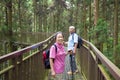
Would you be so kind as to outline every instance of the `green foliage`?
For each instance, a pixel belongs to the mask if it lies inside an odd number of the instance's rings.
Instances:
[[[108,35],[108,30],[107,26],[108,26],[105,20],[101,19],[99,19],[96,26],[91,28],[90,35],[90,36],[94,36],[96,33],[99,44],[101,42],[106,42],[108,40],[106,39]]]
[[[7,34],[8,30],[8,27],[5,25],[1,25],[0,29],[0,33],[1,32],[5,34]]]
[[[108,29],[107,28],[107,24],[103,19],[99,19],[96,26],[95,31],[98,35],[98,38],[99,42],[104,42],[108,39],[106,39],[108,35],[108,31],[107,33]]]
[[[12,8],[12,21],[13,19],[12,28],[13,32],[19,32],[20,30],[28,32],[36,31],[41,32],[39,31],[50,32],[55,32],[59,30],[67,33],[69,25],[71,25],[70,20],[71,16],[72,18],[73,24],[77,29],[77,34],[78,32],[81,36],[83,35],[84,37],[85,33],[84,33],[83,34],[84,28],[86,26],[89,33],[86,33],[86,34],[90,36],[90,39],[95,39],[93,38],[96,34],[97,35],[97,39],[99,43],[103,43],[104,47],[104,53],[112,59],[113,45],[113,40],[112,36],[109,36],[108,31],[110,31],[110,27],[108,28],[108,23],[106,22],[109,22],[109,25],[111,25],[110,20],[112,23],[112,18],[114,15],[112,11],[111,10],[113,9],[110,9],[113,3],[113,0],[107,0],[105,4],[108,6],[105,14],[106,16],[106,20],[100,19],[98,21],[96,26],[95,27],[89,26],[92,28],[88,29],[89,27],[88,25],[90,24],[89,19],[90,19],[89,14],[89,8],[90,4],[92,8],[93,5],[93,0],[61,0],[64,1],[68,1],[71,7],[70,9],[66,9],[64,5],[60,5],[55,3],[54,1],[58,1],[59,3],[59,0],[46,0],[48,1],[42,0],[20,0],[20,14],[19,12],[18,0],[13,0],[12,3],[13,3]],[[1,7],[0,8],[1,9],[0,16],[1,23],[0,26],[0,32],[1,30],[4,34],[8,33],[8,27],[3,23],[7,23],[6,16],[6,11],[5,13],[6,7],[6,2],[8,2],[11,0],[1,0],[0,3]],[[94,12],[93,10],[94,8],[91,9],[91,25],[94,25],[92,24],[94,21],[94,15],[93,17]],[[102,7],[100,5],[104,4],[103,3],[99,3],[100,10],[98,11],[102,10]],[[99,12],[99,16],[102,17],[102,12],[103,11]],[[83,7],[85,4],[86,13],[84,13],[84,7]],[[19,19],[21,23],[21,25],[19,25],[19,24]],[[109,45],[109,50],[107,50],[107,48]],[[42,15],[40,14],[44,14],[44,16]],[[86,19],[82,19],[85,18],[86,15]],[[36,3],[36,5],[33,4]],[[84,1],[84,5],[83,3]],[[20,20],[19,18],[20,16]],[[119,48],[119,46],[117,47]],[[61,17],[58,17],[59,16]]]
[[[48,0],[48,5],[51,5],[52,4],[52,0]]]

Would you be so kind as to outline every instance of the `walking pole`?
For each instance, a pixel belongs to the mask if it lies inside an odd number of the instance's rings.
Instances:
[[[73,65],[72,58],[72,54],[70,54],[70,60],[72,61],[70,61],[72,73],[72,80],[74,80],[73,69]]]

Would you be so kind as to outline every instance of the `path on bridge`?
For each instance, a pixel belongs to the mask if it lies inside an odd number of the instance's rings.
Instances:
[[[64,79],[65,80],[84,80],[80,70],[80,68],[78,68],[79,72],[73,75],[75,77],[72,79],[72,75],[68,75],[67,73],[70,69],[70,64],[69,60],[70,62],[69,55],[67,55],[65,61],[65,66]],[[51,80],[53,79],[49,79],[47,80]],[[76,63],[77,63],[77,62],[76,61]],[[78,64],[77,65],[78,67]],[[50,75],[50,77],[51,77],[51,76]]]

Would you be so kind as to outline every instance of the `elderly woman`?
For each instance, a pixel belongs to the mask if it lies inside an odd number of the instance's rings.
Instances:
[[[56,42],[53,44],[56,45],[57,49],[57,51],[55,50],[55,46],[51,46],[50,51],[50,55],[49,58],[50,56],[50,60],[51,74],[53,79],[56,80],[63,80],[63,74],[65,66],[65,58],[66,54],[63,43],[64,38],[63,40],[63,35],[61,32],[57,33],[56,37],[55,35]]]

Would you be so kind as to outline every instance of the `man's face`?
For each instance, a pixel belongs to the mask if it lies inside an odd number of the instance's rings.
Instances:
[[[73,33],[74,31],[74,29],[73,28],[69,28],[69,33]]]

